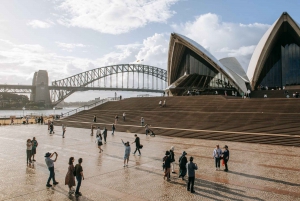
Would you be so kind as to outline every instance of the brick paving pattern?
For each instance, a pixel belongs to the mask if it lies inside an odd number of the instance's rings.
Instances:
[[[153,201],[186,200],[259,200],[300,200],[300,148],[271,145],[252,144],[244,143],[170,137],[161,136],[151,137],[140,134],[141,144],[145,145],[142,151],[142,156],[130,155],[129,167],[123,167],[124,148],[120,140],[134,142],[134,134],[118,132],[113,136],[108,132],[107,144],[103,145],[104,153],[100,153],[95,142],[95,135],[90,137],[90,130],[86,129],[68,127],[64,140],[61,136],[61,127],[55,127],[56,133],[50,137],[47,131],[47,126],[37,125],[0,126],[0,160],[1,164],[0,169],[0,200],[88,200],[149,200]],[[178,174],[178,159],[183,150],[193,157],[199,168],[196,172],[195,194],[186,191],[186,182],[179,179],[177,174],[171,174],[171,182],[163,181],[162,161],[165,151],[169,150],[171,146],[175,146],[176,170]],[[82,197],[77,198],[68,195],[68,187],[63,184],[68,167],[68,160],[71,155],[75,157],[75,165],[79,157],[83,158],[83,167],[85,178],[81,187]],[[229,172],[215,171],[212,151],[217,143],[221,146],[228,145],[230,151]],[[45,186],[49,173],[44,160],[44,153],[49,152],[58,152],[58,159],[55,165],[56,178],[59,184],[51,188]],[[39,144],[34,166],[26,167],[26,139],[36,137]],[[136,146],[132,144],[132,151]]]

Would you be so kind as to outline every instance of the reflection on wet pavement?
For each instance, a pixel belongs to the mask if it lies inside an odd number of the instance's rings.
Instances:
[[[58,129],[55,135],[50,136],[47,132],[47,127],[39,125],[16,125],[0,127],[0,160],[1,164],[0,169],[0,200],[126,200],[212,200],[258,200],[300,200],[300,170],[298,166],[300,161],[300,148],[279,146],[217,141],[193,139],[160,137],[161,136],[151,137],[140,134],[141,143],[144,145],[141,156],[131,154],[129,166],[124,169],[123,164],[124,148],[120,140],[134,142],[134,134],[116,132],[114,136],[108,135],[108,143],[102,146],[104,153],[99,153],[95,141],[95,136],[90,136],[89,129],[69,128],[63,140]],[[192,194],[186,191],[186,181],[179,179],[177,174],[171,174],[171,182],[163,181],[162,161],[165,151],[169,150],[171,146],[175,146],[176,172],[178,173],[178,159],[183,151],[187,151],[188,157],[193,156],[199,168],[196,172],[195,188],[196,193]],[[63,184],[68,167],[68,158],[74,156],[76,164],[79,157],[83,158],[83,167],[85,179],[82,183],[81,191],[84,196],[77,198],[68,194],[68,187]],[[230,151],[229,172],[215,170],[212,155],[215,144],[228,145]],[[44,153],[49,152],[58,152],[58,159],[55,165],[56,179],[61,183],[51,188],[46,188],[46,183],[49,173],[44,160]],[[36,137],[39,144],[37,149],[36,162],[31,166],[26,166],[26,139]],[[131,144],[132,152],[135,148],[135,144]]]

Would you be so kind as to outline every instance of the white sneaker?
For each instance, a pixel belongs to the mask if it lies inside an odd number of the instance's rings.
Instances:
[[[125,167],[125,164],[122,166]]]
[[[141,154],[137,155],[140,156],[141,156]]]

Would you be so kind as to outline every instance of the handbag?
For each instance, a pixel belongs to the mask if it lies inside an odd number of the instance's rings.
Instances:
[[[142,149],[143,147],[143,145],[141,145],[140,144],[139,149]]]

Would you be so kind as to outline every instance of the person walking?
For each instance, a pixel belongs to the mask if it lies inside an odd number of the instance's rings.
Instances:
[[[144,126],[144,119],[145,118],[141,117],[141,126]]]
[[[82,180],[84,180],[83,170],[82,165],[81,165],[83,161],[82,158],[79,158],[78,160],[78,164],[76,164],[75,168],[76,176],[77,184],[75,194],[76,197],[82,196],[82,193],[78,190],[80,190]]]
[[[36,149],[38,145],[38,143],[35,137],[34,136],[32,142],[31,140],[32,146],[32,152],[31,153],[32,157],[32,161],[36,161],[34,158],[34,157],[36,153]]]
[[[31,160],[32,148],[32,144],[31,139],[28,139],[26,144],[27,150],[26,148],[27,161],[27,166],[29,161],[30,166],[32,162]]]
[[[51,178],[53,181],[53,185],[57,185],[59,182],[56,181],[55,178],[54,166],[54,162],[56,162],[58,155],[56,152],[52,153],[52,154],[48,152],[45,155],[45,161],[47,166],[50,173],[46,186],[48,187],[52,187],[51,183],[50,185]],[[55,153],[55,158],[54,160],[50,159],[52,158]]]
[[[149,125],[147,123],[145,126],[145,131],[146,137],[148,135],[149,131]]]
[[[104,143],[106,144],[107,134],[107,129],[105,127],[102,134],[104,139]],[[100,133],[99,135],[101,135]]]
[[[101,135],[101,131],[100,127],[97,127],[96,136]]]
[[[64,138],[64,135],[66,131],[66,127],[63,123],[62,125],[62,129],[63,135],[62,133],[62,138]]]
[[[96,123],[97,119],[96,115],[94,115],[93,120],[94,123]]]
[[[94,128],[95,128],[94,124],[91,124],[91,136],[93,136]]]
[[[76,185],[75,183],[75,179],[74,172],[75,168],[73,164],[74,162],[74,157],[70,157],[69,159],[69,163],[67,164],[69,164],[68,171],[65,178],[65,185],[68,185],[69,189],[69,194],[73,194],[75,191],[72,187]]]
[[[134,152],[133,153],[134,156],[137,150],[139,153],[139,157],[141,155],[140,148],[140,138],[136,135],[138,134],[133,135],[135,136],[135,141],[131,143],[135,143],[136,144],[136,148]]]
[[[102,144],[103,145],[102,141],[102,137],[100,133],[98,136],[97,134],[96,140],[97,138],[98,147],[100,151],[99,152],[100,154],[103,150],[101,148]]]
[[[165,156],[163,159],[165,172],[164,173],[164,177],[163,177],[165,181],[165,177],[167,177],[167,181],[170,181],[170,168],[171,164],[170,153],[169,151],[166,151]]]
[[[117,126],[118,120],[118,115],[116,115],[115,118],[115,123]]]
[[[166,98],[163,103],[163,106],[161,107],[166,107]]]
[[[216,170],[220,170],[220,161],[222,153],[222,151],[219,147],[219,145],[216,145],[216,147],[213,151],[213,157],[215,161],[215,166]]]
[[[114,123],[112,126],[112,135],[114,135],[114,134],[115,128],[116,130]]]
[[[125,163],[128,168],[128,166],[129,158],[131,150],[131,148],[129,142],[123,143],[125,142],[121,139],[122,142],[125,148],[124,159],[124,163],[123,167],[125,167]],[[126,163],[127,161],[127,165]]]
[[[226,144],[224,147],[225,149],[222,154],[223,154],[223,158],[225,166],[224,172],[225,170],[227,173],[228,169],[228,165],[227,165],[229,158],[229,152],[228,147]]]
[[[172,173],[175,174],[174,165],[175,167],[175,157],[174,150],[174,146],[172,146],[170,150],[170,155],[171,165]]]
[[[125,111],[123,114],[123,121],[125,121],[126,117]]]
[[[54,130],[54,126],[52,121],[50,124],[50,134],[54,134],[55,133]]]
[[[190,157],[190,162],[186,164],[187,172],[188,172],[188,176],[187,191],[190,191],[191,193],[195,193],[194,188],[195,174],[195,170],[199,169],[198,168],[196,163],[193,163],[193,157]]]
[[[187,170],[186,167],[187,161],[188,163],[186,156],[187,153],[184,151],[183,151],[182,155],[179,159],[179,166],[180,170],[179,174],[179,178],[181,177],[183,181],[186,174]]]

